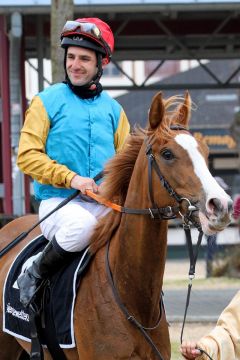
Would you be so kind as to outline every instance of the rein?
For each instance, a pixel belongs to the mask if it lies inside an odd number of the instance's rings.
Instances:
[[[159,325],[162,317],[163,301],[161,296],[160,305],[160,313],[156,323],[153,327],[146,327],[139,323],[134,316],[129,313],[127,309],[122,302],[114,283],[112,273],[110,268],[109,259],[109,251],[110,241],[108,241],[106,252],[106,270],[109,282],[111,286],[115,300],[121,310],[125,316],[127,320],[137,327],[137,328],[143,335],[146,340],[150,345],[157,356],[160,360],[164,360],[161,354],[151,338],[147,333],[146,330],[152,330],[156,329]]]
[[[174,219],[179,212],[180,208],[177,206],[174,207],[170,206],[159,208],[147,208],[143,209],[133,208],[124,207],[107,200],[95,193],[89,190],[86,190],[86,194],[93,199],[99,203],[113,209],[115,211],[127,214],[144,215],[150,215],[154,220],[155,218],[162,219]]]
[[[19,235],[13,240],[5,247],[0,251],[0,258],[2,257],[9,251],[14,247],[20,242],[27,237],[30,233],[32,231],[45,220],[56,211],[60,209],[60,208],[64,206],[74,198],[79,195],[80,191],[78,190],[77,189],[74,193],[60,203],[51,211],[42,218],[26,231],[21,233],[20,235]]]
[[[72,194],[61,202],[52,210],[42,218],[26,231],[20,234],[5,247],[0,251],[0,258],[2,257],[15,246],[29,235],[31,231],[32,231],[52,214],[64,206],[80,194],[80,190],[77,190]],[[100,180],[103,176],[104,175],[103,171],[100,171],[92,180],[96,181]]]

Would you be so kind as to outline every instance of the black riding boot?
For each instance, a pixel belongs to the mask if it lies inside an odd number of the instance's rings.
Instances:
[[[65,251],[61,249],[62,251],[58,250],[58,248],[53,246],[52,242],[49,242],[46,246],[41,254],[23,274],[18,277],[17,283],[19,287],[20,293],[20,300],[22,304],[26,307],[31,303],[38,288],[42,283],[42,282],[55,273],[62,267],[63,267],[69,257],[69,256],[64,256]],[[66,252],[66,255],[70,253]]]

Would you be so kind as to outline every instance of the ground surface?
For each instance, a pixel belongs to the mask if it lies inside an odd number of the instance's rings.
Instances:
[[[206,279],[206,265],[204,260],[198,260],[196,268],[196,277],[193,283],[193,288],[197,293],[197,289],[204,289],[208,292],[224,289],[226,291],[232,291],[240,289],[240,279],[218,278],[212,278]],[[187,289],[189,264],[188,260],[168,260],[166,263],[164,279],[164,287],[167,293],[168,290],[173,291],[179,289]],[[190,322],[187,320],[184,330],[183,339],[197,341],[203,336],[209,333],[215,326],[216,322],[210,322],[206,318],[204,322]],[[174,322],[170,321],[170,325],[169,329],[172,347],[172,356],[171,360],[184,360],[179,351],[181,329],[182,327],[182,322]],[[208,299],[200,299],[201,304],[205,300],[207,305]],[[191,305],[193,305],[193,297]]]

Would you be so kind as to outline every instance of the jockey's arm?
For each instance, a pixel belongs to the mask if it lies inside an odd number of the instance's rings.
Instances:
[[[119,152],[124,146],[126,139],[129,134],[130,130],[130,126],[126,115],[124,111],[122,110],[120,114],[120,116],[118,126],[114,136],[114,143],[116,151],[117,152]]]
[[[20,137],[17,164],[22,171],[40,183],[45,184],[50,184],[56,187],[62,187],[71,188],[71,182],[76,173],[72,171],[65,166],[58,163],[54,160],[50,159],[48,155],[45,152],[45,148],[48,132],[49,132],[50,124],[46,111],[40,98],[37,95],[33,100],[26,114],[24,125],[21,131],[21,135]]]

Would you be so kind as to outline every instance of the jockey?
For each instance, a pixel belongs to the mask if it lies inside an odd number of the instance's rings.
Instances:
[[[99,82],[104,68],[110,61],[114,46],[114,38],[110,27],[104,22],[97,18],[82,18],[74,21],[67,21],[63,28],[61,36],[61,46],[65,52],[64,62],[65,76],[65,82],[55,84],[47,88],[34,97],[26,114],[25,122],[21,132],[17,164],[22,171],[34,179],[34,191],[36,199],[40,201],[39,212],[40,220],[66,198],[78,190],[83,194],[88,190],[98,193],[102,185],[92,179],[102,171],[106,162],[123,146],[125,139],[129,132],[129,122],[120,104],[106,93]],[[95,202],[84,202],[81,197],[77,197],[43,221],[40,229],[49,242],[41,254],[34,260],[32,264],[18,279],[18,284],[20,291],[20,300],[25,307],[29,305],[34,298],[36,291],[43,281],[56,272],[78,252],[82,250],[88,245],[93,229],[99,218],[106,214],[108,209]]]

